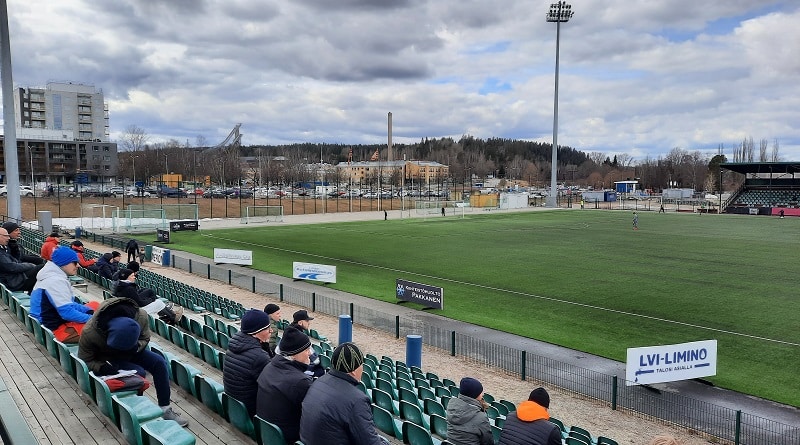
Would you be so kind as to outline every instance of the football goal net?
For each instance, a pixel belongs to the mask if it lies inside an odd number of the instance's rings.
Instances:
[[[113,212],[118,210],[118,206],[97,204],[81,204],[81,215],[80,224],[84,229],[93,231],[101,229],[107,229]]]
[[[283,222],[283,206],[247,206],[244,213],[241,218],[241,223],[245,224],[267,222]]]
[[[143,209],[130,209],[116,210],[113,212],[112,225],[112,230],[116,233],[122,231],[133,232],[142,231],[146,231],[154,229],[166,229],[168,227],[164,209],[157,208]]]
[[[419,200],[415,202],[415,210],[417,215],[420,215],[425,217],[439,215],[448,216],[452,216],[456,215],[464,217],[464,210],[463,203],[459,201],[427,201]]]

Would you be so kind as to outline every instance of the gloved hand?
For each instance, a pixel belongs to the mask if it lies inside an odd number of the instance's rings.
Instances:
[[[101,366],[99,375],[113,375],[118,373],[119,372],[119,368],[109,362],[106,362]]]
[[[95,314],[94,313],[94,310],[92,309],[88,309],[90,310],[86,311],[86,314],[91,315]]]

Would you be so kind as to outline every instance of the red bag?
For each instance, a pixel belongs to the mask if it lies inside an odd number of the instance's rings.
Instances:
[[[144,391],[149,388],[150,384],[145,378],[137,374],[133,375],[108,379],[105,382],[109,388],[110,392],[125,391],[136,391],[139,396],[143,395]]]

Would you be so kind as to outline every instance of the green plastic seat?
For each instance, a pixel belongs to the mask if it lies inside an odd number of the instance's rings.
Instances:
[[[202,359],[202,352],[200,348],[200,343],[198,339],[193,336],[189,335],[184,335],[184,342],[186,351],[193,355],[195,357]]]
[[[393,417],[389,411],[377,405],[372,404],[373,421],[378,429],[387,434],[400,440],[403,440],[402,429],[402,421]]]
[[[265,445],[287,445],[287,443],[282,432],[281,428],[274,424],[269,422],[258,416],[254,416],[254,421],[257,431],[257,435],[261,443]]]
[[[195,376],[201,374],[202,371],[188,364],[175,360],[173,360],[169,363],[172,370],[173,381],[183,389],[191,394],[196,398],[198,397],[195,386]]]
[[[424,414],[420,408],[415,404],[404,401],[400,401],[399,405],[400,411],[400,417],[422,427],[429,432],[430,430],[430,417]]]
[[[196,437],[189,431],[180,426],[175,420],[154,419],[141,425],[142,436],[144,445],[194,445],[196,442]]]
[[[373,402],[377,405],[385,409],[390,412],[395,416],[399,416],[400,413],[399,408],[399,403],[392,398],[389,394],[379,388],[372,388],[372,394]]]
[[[113,408],[112,394],[106,383],[92,372],[89,373],[95,397],[95,401],[100,411],[107,417],[118,427],[119,425],[119,420]],[[136,396],[136,391],[119,391],[114,393],[114,396],[121,398],[124,397],[131,397]]]
[[[597,439],[597,445],[618,445],[617,441],[614,440],[610,438],[602,436],[598,436]]]
[[[119,397],[116,395],[112,396],[114,414],[118,416],[120,430],[130,445],[143,445],[142,430],[142,424],[147,421],[158,418],[164,413],[160,407],[147,397],[143,396]]]
[[[40,322],[33,317],[29,315],[32,325],[34,337],[39,344],[44,346],[45,344],[44,333]]]
[[[214,347],[204,341],[199,343],[202,358],[206,363],[217,369],[221,369],[220,365],[219,356],[219,352]]]
[[[244,404],[238,400],[224,392],[222,393],[222,404],[228,420],[231,424],[241,432],[255,440],[257,440],[257,436],[252,418],[250,416]]]
[[[93,400],[95,399],[95,395],[93,386],[86,363],[77,356],[77,352],[73,352],[70,354],[76,373],[76,381],[81,390]]]
[[[446,418],[446,411],[443,405],[439,402],[435,400],[431,399],[424,399],[424,410],[427,414],[431,415],[435,414]]]
[[[224,386],[213,379],[203,375],[194,375],[195,385],[199,400],[208,408],[224,417],[226,416],[222,405],[222,394],[224,391]]]
[[[418,425],[410,421],[406,421],[402,423],[403,442],[407,444],[420,445],[441,445],[441,441],[432,437],[429,431]]]
[[[181,330],[174,326],[168,326],[169,336],[167,337],[171,342],[182,349],[185,349],[185,345],[184,334]]]
[[[435,434],[443,439],[447,439],[447,424],[446,415],[441,415],[434,413],[430,413],[431,429],[431,433]]]

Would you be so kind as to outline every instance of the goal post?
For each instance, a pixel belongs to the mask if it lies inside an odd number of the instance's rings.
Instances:
[[[283,222],[283,206],[246,206],[245,211],[241,218],[241,223],[245,224],[267,222]]]
[[[426,216],[424,217],[435,215],[457,215],[464,216],[464,209],[461,201],[446,201],[438,200],[434,201],[418,200],[415,203],[415,210],[417,215]]]
[[[144,231],[155,229],[168,229],[167,221],[164,209],[157,208],[141,209],[129,209],[115,210],[112,216],[112,230],[116,233],[123,231],[131,232]]]

